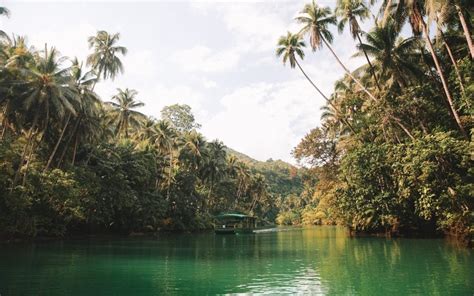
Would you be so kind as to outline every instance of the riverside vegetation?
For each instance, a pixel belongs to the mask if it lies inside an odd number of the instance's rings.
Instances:
[[[10,38],[2,31],[0,46],[0,237],[9,238],[59,237],[74,234],[92,234],[154,232],[161,230],[194,230],[211,228],[214,214],[224,211],[239,211],[253,214],[265,221],[273,221],[278,211],[277,196],[301,193],[301,179],[296,168],[286,163],[270,160],[264,163],[257,162],[228,148],[220,141],[207,141],[197,130],[200,126],[196,122],[189,106],[177,104],[163,108],[160,120],[149,117],[136,110],[144,105],[139,100],[139,93],[132,89],[117,89],[117,94],[108,101],[102,100],[94,90],[99,81],[114,78],[125,70],[120,59],[127,54],[127,49],[119,44],[121,35],[100,31],[88,39],[91,52],[85,63],[62,56],[53,46],[38,50],[28,45],[26,37],[14,36]],[[9,11],[2,7],[0,12],[8,17]]]
[[[309,167],[303,193],[297,198],[290,199],[278,218],[281,224],[346,224],[354,233],[368,233],[394,235],[425,235],[447,234],[469,243],[474,233],[473,146],[472,142],[474,99],[473,66],[474,50],[471,39],[473,12],[473,1],[439,0],[434,1],[404,0],[382,1],[338,0],[334,11],[313,1],[304,6],[294,20],[302,26],[298,33],[288,33],[279,39],[276,54],[292,68],[298,67],[314,88],[317,95],[326,99],[321,126],[310,131],[293,151],[294,157]],[[302,64],[305,54],[305,37],[309,38],[309,46],[313,52],[325,47],[332,53],[335,61],[346,73],[336,84],[332,95],[326,95],[318,87],[318,76],[313,80],[305,73]],[[332,48],[333,38],[331,27],[337,27],[340,34],[348,30],[354,40],[354,56],[360,57],[367,63],[350,72]],[[360,26],[363,21],[373,23],[372,28],[365,33]],[[378,11],[377,16],[372,16],[372,11]]]
[[[384,1],[338,0],[335,11],[312,2],[305,5],[295,20],[302,26],[299,32],[286,34],[278,40],[277,55],[292,68],[298,67],[315,89],[315,97],[322,96],[326,101],[321,126],[311,130],[292,153],[307,168],[297,169],[280,161],[256,162],[227,148],[220,141],[205,141],[188,105],[165,106],[160,121],[141,114],[138,91],[120,88],[110,101],[103,101],[94,91],[96,84],[107,79],[113,79],[124,70],[121,59],[128,49],[119,45],[121,35],[100,31],[88,39],[91,52],[86,62],[62,57],[55,48],[36,49],[29,46],[25,37],[8,38],[3,31],[0,46],[0,236],[8,237],[62,236],[77,233],[121,233],[210,228],[214,213],[232,210],[252,213],[267,221],[275,220],[281,224],[343,224],[357,233],[385,233],[390,235],[447,233],[467,242],[473,234],[473,160],[472,155],[473,91],[472,3],[462,0],[392,0]],[[332,95],[324,94],[304,70],[302,63],[305,56],[306,36],[313,52],[326,47],[346,74],[336,85]],[[355,41],[355,54],[368,63],[351,72],[332,49],[333,37],[332,29],[337,27],[340,33],[347,29]],[[367,33],[362,30],[360,22],[370,22],[374,25]],[[9,16],[9,10],[1,7],[0,13]]]

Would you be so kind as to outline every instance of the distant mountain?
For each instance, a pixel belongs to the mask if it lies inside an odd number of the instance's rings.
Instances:
[[[233,155],[246,164],[254,171],[258,172],[264,175],[268,183],[270,192],[276,195],[286,196],[290,194],[294,194],[299,195],[303,189],[302,176],[302,170],[288,163],[281,160],[276,160],[270,159],[264,162],[256,160],[246,155],[231,148],[227,147],[227,152],[231,155]]]

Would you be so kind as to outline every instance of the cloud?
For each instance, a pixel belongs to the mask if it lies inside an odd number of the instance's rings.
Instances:
[[[239,88],[223,97],[220,102],[225,109],[203,123],[203,132],[207,137],[223,140],[226,145],[260,160],[271,158],[294,162],[289,153],[298,143],[307,131],[319,123],[320,111],[323,102],[315,93],[306,81],[300,79],[281,83],[270,83],[262,82]]]
[[[172,61],[179,65],[181,69],[187,72],[205,72],[210,73],[221,72],[225,72],[235,69],[239,62],[240,55],[233,50],[227,50],[219,51],[213,50],[205,46],[199,45],[191,48],[176,52],[172,57]]]

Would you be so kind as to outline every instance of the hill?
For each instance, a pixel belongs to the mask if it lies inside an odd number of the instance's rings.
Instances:
[[[268,159],[267,161],[259,161],[254,159],[247,155],[237,151],[231,148],[227,147],[227,152],[231,155],[233,155],[246,164],[254,171],[263,174],[265,177],[269,186],[269,191],[273,194],[285,197],[291,194],[299,195],[303,189],[302,174],[302,170],[286,162],[279,160]]]

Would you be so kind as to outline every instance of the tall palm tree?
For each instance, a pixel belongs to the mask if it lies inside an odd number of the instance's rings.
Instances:
[[[10,15],[10,11],[5,7],[0,7],[0,16],[4,16],[9,17]],[[0,30],[0,37],[7,37],[7,35],[4,31]]]
[[[116,134],[119,135],[123,134],[127,139],[129,136],[129,127],[138,127],[143,120],[145,119],[145,115],[133,109],[135,109],[144,106],[144,103],[140,102],[136,100],[138,93],[136,90],[126,88],[126,90],[118,89],[118,94],[112,97],[112,101],[107,103],[112,106],[111,114],[111,119],[116,129]]]
[[[332,103],[329,99],[316,85],[309,77],[305,72],[297,60],[297,55],[300,59],[304,59],[305,55],[303,49],[306,46],[304,42],[298,34],[293,34],[288,31],[286,36],[281,36],[278,41],[277,46],[276,53],[277,57],[283,57],[283,62],[284,66],[289,61],[291,69],[297,66],[306,78],[321,96],[325,99],[327,103],[331,105],[336,109],[338,108],[332,105]],[[349,126],[351,125],[348,122],[345,123]]]
[[[458,113],[454,104],[438,58],[435,51],[428,31],[428,27],[424,19],[426,11],[423,1],[417,0],[399,0],[393,11],[402,10],[407,17],[413,32],[416,35],[422,35],[425,40],[432,57],[436,69],[444,90],[446,99],[452,115],[462,134],[465,138],[469,138],[462,124]],[[429,8],[428,11],[432,11],[435,8]]]
[[[327,7],[320,8],[314,0],[310,3],[305,5],[303,9],[297,17],[295,18],[297,22],[301,23],[303,27],[300,31],[301,34],[308,34],[310,38],[310,44],[313,50],[314,51],[321,48],[323,44],[327,47],[336,59],[339,64],[349,76],[372,100],[377,101],[373,94],[369,92],[365,86],[356,78],[342,62],[333,49],[330,44],[333,39],[332,33],[328,30],[330,25],[336,25],[337,22],[335,17],[331,15],[331,10]]]
[[[98,104],[100,100],[90,89],[90,87],[97,79],[90,70],[85,72],[84,71],[81,64],[76,57],[72,62],[70,73],[73,83],[73,87],[75,87],[76,91],[75,93],[78,97],[75,103],[75,111],[80,116],[84,113],[90,111],[94,104]],[[55,146],[48,160],[44,170],[48,170],[63,139],[65,133],[75,113],[69,112],[65,122]],[[81,118],[77,118],[76,124],[79,124]],[[63,149],[67,150],[69,144]],[[76,141],[75,145],[77,145]]]
[[[13,181],[13,186],[16,184],[24,161],[26,157],[28,149],[30,149],[30,157],[34,150],[33,138],[41,130],[44,134],[48,126],[52,114],[59,119],[63,119],[66,113],[76,114],[73,103],[77,98],[76,90],[72,85],[68,67],[61,67],[64,57],[59,57],[59,53],[52,47],[49,51],[45,47],[44,57],[37,55],[34,62],[27,70],[25,79],[26,81],[25,86],[26,90],[23,95],[24,99],[24,107],[26,111],[30,116],[29,129],[27,133],[27,141],[23,149],[20,165]],[[26,164],[24,179],[25,180],[26,174],[30,160]]]
[[[167,201],[170,197],[170,192],[173,179],[174,163],[175,158],[174,155],[177,151],[175,151],[177,147],[177,135],[176,131],[168,121],[160,120],[156,126],[154,138],[154,143],[160,153],[168,158],[168,162],[167,187]]]
[[[104,80],[110,78],[114,80],[116,76],[124,71],[122,62],[121,61],[119,55],[125,56],[127,53],[127,48],[117,45],[120,38],[120,33],[111,34],[102,30],[97,32],[97,35],[88,37],[89,48],[94,49],[94,52],[87,57],[87,64],[91,66],[96,72],[98,78],[103,78]],[[93,84],[92,89],[94,89],[97,81]]]
[[[400,87],[407,87],[413,81],[422,77],[423,73],[417,66],[420,55],[417,51],[419,44],[418,39],[413,37],[404,39],[398,36],[400,33],[392,21],[387,21],[384,26],[376,25],[366,36],[366,43],[362,43],[357,46],[359,52],[355,56],[367,55],[373,58],[373,66],[377,71],[383,82],[390,87],[397,84]]]
[[[362,33],[357,17],[361,22],[370,17],[370,10],[365,4],[363,0],[338,0],[335,11],[335,15],[340,18],[338,25],[338,29],[339,33],[342,33],[346,25],[349,24],[349,30],[353,39],[357,39],[361,45],[362,41],[360,35]],[[369,58],[365,52],[365,57],[367,61],[370,68],[371,73],[374,79],[376,85],[379,91],[381,90],[377,76]]]
[[[209,189],[207,199],[210,204],[211,200],[213,190],[216,183],[220,181],[224,176],[226,172],[226,152],[224,144],[221,142],[216,140],[208,143],[208,153],[204,166],[203,164],[202,173],[209,186]],[[202,207],[204,211],[206,208],[206,204],[204,200]]]

